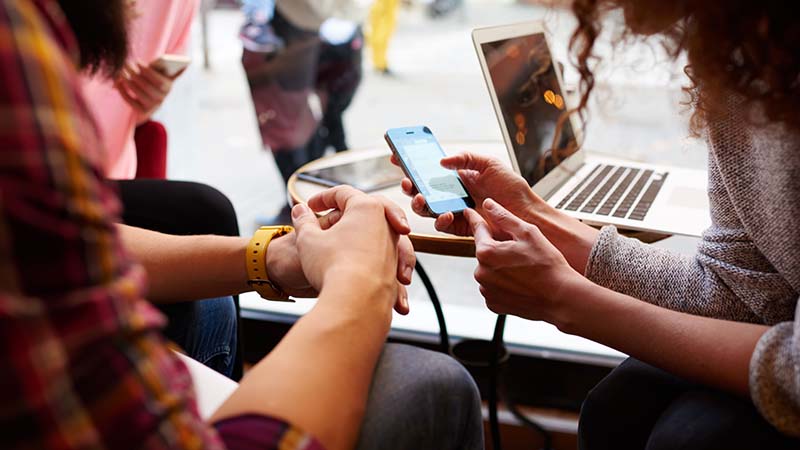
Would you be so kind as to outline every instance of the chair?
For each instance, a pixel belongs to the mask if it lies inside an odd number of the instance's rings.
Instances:
[[[134,137],[136,148],[138,164],[137,169],[136,178],[163,179],[167,178],[166,177],[168,138],[166,129],[162,124],[151,120],[144,123],[136,128]]]
[[[208,420],[213,414],[233,393],[238,388],[238,384],[212,370],[200,363],[178,352],[175,353],[186,365],[192,379],[198,407],[201,418]]]

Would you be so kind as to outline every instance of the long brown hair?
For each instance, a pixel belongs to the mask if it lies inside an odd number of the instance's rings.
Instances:
[[[800,129],[800,16],[795,12],[795,2],[780,0],[573,0],[572,8],[579,24],[570,42],[570,49],[581,78],[580,87],[581,99],[578,109],[584,111],[595,81],[592,71],[594,44],[601,32],[603,16],[610,10],[621,9],[625,22],[624,36],[647,36],[660,34],[667,49],[673,57],[686,53],[688,61],[685,71],[691,83],[685,88],[694,111],[691,122],[692,133],[701,134],[705,127],[724,115],[729,100],[733,95],[743,100],[742,108],[756,107],[761,113],[756,117],[771,122],[781,122],[793,129]]]

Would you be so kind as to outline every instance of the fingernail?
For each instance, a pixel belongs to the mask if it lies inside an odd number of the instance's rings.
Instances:
[[[401,223],[406,227],[409,229],[410,229],[410,227],[409,223],[405,217],[401,218]]]
[[[404,271],[404,277],[409,280],[412,278],[413,272],[413,267],[411,266],[406,266],[405,270]]]
[[[489,198],[487,198],[484,202],[484,208],[489,210],[493,210],[496,208],[497,204],[493,199]]]
[[[300,203],[298,204],[292,208],[292,218],[295,219],[299,218],[308,213],[308,207],[301,203]]]

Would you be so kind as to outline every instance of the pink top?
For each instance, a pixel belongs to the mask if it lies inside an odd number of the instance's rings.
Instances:
[[[194,15],[198,8],[199,0],[136,0],[136,15],[131,25],[129,60],[134,63],[148,64],[165,54],[182,54],[186,51]],[[137,166],[136,150],[133,138],[136,125],[141,119],[133,108],[129,106],[115,89],[111,81],[98,76],[93,78],[84,77],[83,86],[85,97],[97,122],[108,153],[104,168],[105,176],[114,179],[131,179],[135,177]]]

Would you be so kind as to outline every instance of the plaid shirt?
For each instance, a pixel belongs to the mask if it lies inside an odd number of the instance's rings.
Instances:
[[[142,297],[145,278],[142,268],[126,256],[113,224],[118,221],[119,203],[101,177],[102,149],[95,126],[79,93],[77,44],[55,0],[0,0],[0,431],[0,448],[40,448],[63,449],[92,448],[223,448],[222,442],[215,430],[199,418],[188,370],[167,348],[159,332],[166,322]],[[259,448],[310,449],[313,440],[280,422],[264,418],[268,426],[259,440]]]

